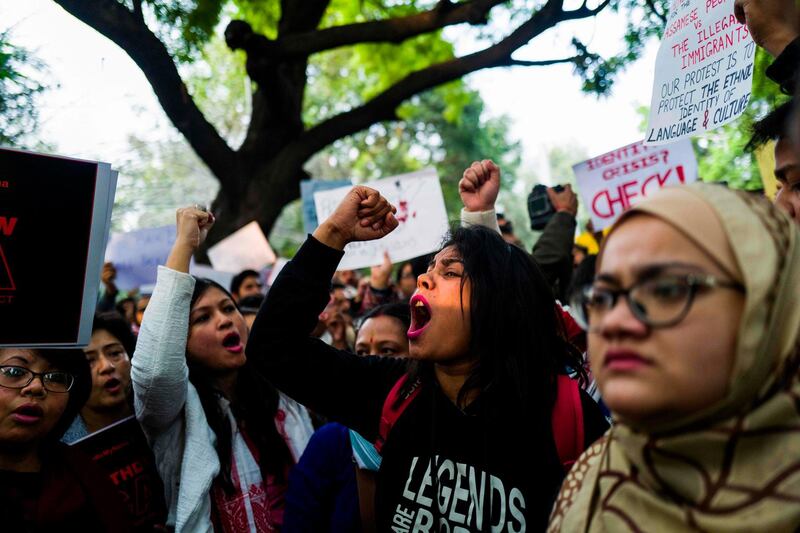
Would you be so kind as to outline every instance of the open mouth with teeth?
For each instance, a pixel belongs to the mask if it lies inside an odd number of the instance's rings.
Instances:
[[[431,309],[426,299],[420,295],[414,295],[409,302],[411,314],[411,325],[407,333],[407,337],[411,340],[418,338],[424,331],[430,323],[432,316]]]
[[[239,334],[235,332],[231,332],[224,337],[222,343],[223,347],[230,351],[234,353],[240,353],[243,349],[241,338]]]

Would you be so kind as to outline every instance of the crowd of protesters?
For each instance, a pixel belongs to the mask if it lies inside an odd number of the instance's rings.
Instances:
[[[761,196],[702,183],[666,189],[626,211],[606,235],[598,234],[599,254],[575,242],[577,197],[570,187],[547,190],[553,213],[532,251],[523,250],[510,222],[495,211],[502,171],[490,160],[472,162],[460,180],[461,219],[438,252],[394,265],[389,254],[368,272],[336,271],[348,243],[383,238],[398,226],[395,207],[369,186],[356,186],[309,237],[268,288],[261,273],[243,270],[228,287],[189,274],[190,261],[216,220],[212,212],[190,207],[178,209],[176,241],[150,295],[123,295],[115,288],[115,266],[106,263],[90,343],[82,350],[0,347],[0,531],[352,532],[588,531],[800,531],[800,263],[800,111],[791,97],[755,125],[751,148],[775,140],[775,174],[779,186],[774,205]],[[737,0],[735,15],[774,60],[765,74],[794,97],[800,57],[800,13],[791,0]],[[142,442],[143,450],[125,471],[107,472],[83,446],[112,429],[126,428],[127,443]],[[153,472],[136,486],[143,500],[122,496],[118,484],[135,473]]]

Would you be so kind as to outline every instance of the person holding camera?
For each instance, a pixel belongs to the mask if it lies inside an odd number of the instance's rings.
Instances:
[[[529,203],[538,202],[537,209],[529,209],[534,228],[544,223],[543,233],[533,247],[532,255],[554,292],[556,298],[563,302],[567,301],[567,290],[571,282],[573,258],[572,254],[578,206],[577,196],[569,185],[546,188],[546,196],[540,200],[533,197],[536,190],[532,194]],[[495,202],[500,189],[501,170],[492,160],[474,161],[465,171],[459,183],[459,190],[464,207],[461,213],[462,225],[482,225],[501,232],[495,215]]]

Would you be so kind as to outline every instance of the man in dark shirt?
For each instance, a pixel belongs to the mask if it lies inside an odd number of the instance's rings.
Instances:
[[[767,76],[779,85],[784,93],[793,94],[796,89],[798,69],[800,65],[800,12],[792,0],[736,0],[735,5],[735,14],[740,23],[746,24],[755,42],[777,59],[766,69]],[[747,147],[754,148],[775,139],[775,175],[779,187],[775,199],[775,204],[789,214],[796,222],[800,223],[800,152],[791,137],[790,132],[793,122],[792,113],[795,101],[789,100],[775,109],[754,125],[754,134]]]

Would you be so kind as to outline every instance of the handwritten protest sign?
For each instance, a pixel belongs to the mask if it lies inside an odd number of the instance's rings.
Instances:
[[[693,182],[697,180],[697,164],[691,141],[685,139],[669,145],[654,147],[645,146],[642,141],[625,146],[573,166],[582,202],[588,207],[595,230],[601,230],[613,223],[625,210],[663,187]]]
[[[375,241],[349,243],[345,249],[345,254],[339,266],[342,270],[360,268],[382,264],[384,250],[388,251],[393,262],[403,261],[437,250],[448,230],[447,217],[440,184],[435,170],[427,169],[422,171],[369,182],[368,186],[377,190],[398,209],[396,216],[401,225],[383,239]],[[344,187],[328,191],[316,192],[314,198],[318,219],[322,222],[332,213],[351,187]]]
[[[316,192],[351,186],[350,180],[302,180],[300,184],[301,188],[301,205],[304,229],[305,233],[312,234],[318,225],[317,215],[314,200],[314,195]]]
[[[117,276],[115,283],[120,290],[128,290],[154,284],[156,279],[158,265],[164,265],[175,240],[176,230],[174,225],[143,229],[125,233],[113,234],[110,239],[106,252],[106,260],[114,263],[117,271]]]
[[[96,305],[103,251],[107,241],[117,176],[109,164],[17,150],[0,148],[0,324],[0,346],[39,346],[62,347],[87,345],[91,336],[92,320]],[[42,327],[40,319],[43,303],[52,300],[54,287],[45,280],[57,279],[58,303],[58,320],[50,320],[47,327]]]
[[[253,221],[244,226],[209,249],[208,255],[214,270],[237,273],[246,269],[250,269],[258,271],[275,262],[276,256],[257,222]]]
[[[644,144],[651,145],[664,144],[712,130],[734,120],[744,112],[749,101],[752,85],[755,45],[746,26],[738,23],[734,15],[734,0],[671,0],[669,15],[660,49],[657,56],[649,122]]]

